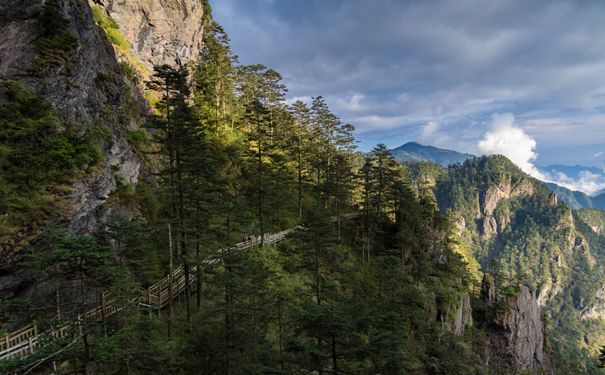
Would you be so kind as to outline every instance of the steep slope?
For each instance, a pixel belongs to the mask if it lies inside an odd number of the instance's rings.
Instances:
[[[421,145],[415,142],[410,142],[391,150],[391,154],[398,160],[403,162],[410,161],[428,161],[436,163],[446,167],[450,165],[463,162],[468,159],[474,158],[476,156],[470,154],[460,153],[455,151],[437,148],[435,147]]]
[[[140,99],[129,88],[111,45],[100,30],[94,24],[90,8],[85,1],[68,2],[18,1],[8,1],[2,6],[0,24],[0,54],[3,58],[0,62],[0,78],[4,81],[18,81],[29,90],[39,96],[54,107],[63,127],[70,127],[81,136],[89,136],[102,155],[102,159],[86,180],[73,185],[68,197],[74,211],[69,218],[74,229],[79,230],[96,225],[96,211],[117,187],[114,174],[119,173],[126,183],[137,184],[140,162],[127,141],[127,130],[136,128],[141,113],[134,104]]]
[[[70,160],[70,168],[57,169],[58,173],[49,176],[45,163],[55,159],[30,162],[22,171],[45,176],[44,184],[25,192],[24,185],[11,188],[19,198],[5,202],[0,197],[0,206],[9,207],[0,224],[0,289],[2,298],[22,297],[43,305],[51,298],[52,288],[19,264],[23,251],[36,241],[37,235],[48,224],[67,226],[74,232],[90,232],[117,207],[127,207],[126,214],[134,208],[121,201],[120,191],[131,191],[143,179],[149,177],[144,155],[137,149],[137,142],[146,137],[140,128],[150,108],[144,94],[144,83],[154,64],[166,63],[174,65],[176,56],[185,63],[195,59],[201,47],[206,4],[204,0],[167,2],[160,0],[134,2],[112,1],[6,0],[0,5],[0,111],[20,109],[20,119],[9,120],[8,126],[18,130],[28,126],[29,140],[41,137],[45,152],[63,162]],[[2,149],[20,147],[15,134],[1,135]],[[29,103],[37,103],[47,112],[28,114],[24,110]],[[40,206],[30,207],[41,195],[48,204],[43,211]],[[20,215],[28,210],[38,213],[36,218],[21,219]],[[81,161],[82,150],[86,150],[88,156]],[[28,199],[20,199],[27,194],[32,196]],[[52,129],[50,133],[40,129]]]
[[[555,368],[564,369],[562,373],[578,366],[588,369],[594,369],[590,357],[595,354],[605,337],[602,333],[605,327],[599,320],[602,315],[600,288],[605,284],[605,279],[600,261],[604,247],[600,235],[583,222],[578,216],[542,183],[526,175],[507,159],[500,155],[469,160],[463,164],[450,167],[447,176],[437,182],[435,193],[441,211],[451,210],[458,224],[459,233],[463,246],[469,247],[483,270],[495,272],[501,280],[499,284],[510,285],[520,282],[531,290],[539,306],[543,307],[552,325],[549,330],[554,354]],[[592,217],[593,227],[598,227],[599,218]],[[586,220],[587,215],[580,216]]]
[[[192,1],[180,0],[170,1],[150,0],[131,0],[127,1],[109,0],[93,0],[93,2],[101,6],[108,16],[117,23],[121,34],[130,45],[129,51],[149,72],[153,72],[153,66],[165,64],[174,65],[177,60],[186,63],[197,60],[202,47],[205,22],[205,18],[209,13],[207,1],[201,0]]]

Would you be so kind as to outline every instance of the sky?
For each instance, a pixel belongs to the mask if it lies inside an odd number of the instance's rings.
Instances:
[[[605,167],[605,2],[594,0],[509,0],[505,1],[473,0],[429,0],[417,1],[383,0],[211,0],[214,18],[222,25],[231,38],[232,47],[242,64],[264,64],[280,72],[289,89],[288,99],[309,101],[311,97],[322,95],[336,115],[356,126],[360,149],[366,151],[381,142],[392,148],[410,141],[476,154],[503,153],[529,173],[539,177],[537,167],[552,164]]]

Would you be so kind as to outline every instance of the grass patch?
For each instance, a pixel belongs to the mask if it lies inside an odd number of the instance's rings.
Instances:
[[[122,34],[116,21],[106,14],[103,8],[97,5],[93,5],[92,8],[93,18],[96,24],[101,28],[108,39],[112,44],[115,50],[121,54],[126,59],[121,65],[126,75],[130,77],[135,76],[147,77],[150,73],[144,65],[131,54],[130,49],[130,44],[123,34]]]
[[[41,14],[36,20],[36,28],[39,36],[36,42],[36,45],[39,55],[32,63],[32,70],[37,71],[49,66],[57,66],[64,65],[68,60],[71,53],[78,47],[78,41],[76,36],[70,28],[68,21],[57,7],[53,5],[47,4]]]
[[[143,129],[137,129],[132,131],[129,131],[127,135],[127,139],[129,143],[135,150],[138,154],[143,154],[147,151],[149,143],[149,138],[146,131]]]

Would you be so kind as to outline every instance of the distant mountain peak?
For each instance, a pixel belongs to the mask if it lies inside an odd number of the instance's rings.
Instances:
[[[474,158],[475,155],[463,153],[447,149],[443,149],[432,146],[424,145],[417,142],[409,142],[405,144],[389,151],[397,159],[404,162],[407,161],[428,161],[436,163],[446,167],[450,165],[463,162],[466,160]]]

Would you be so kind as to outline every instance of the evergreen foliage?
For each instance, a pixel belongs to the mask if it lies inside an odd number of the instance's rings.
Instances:
[[[0,246],[21,248],[34,238],[36,231],[51,218],[61,219],[68,211],[64,198],[62,185],[81,174],[81,170],[90,168],[101,159],[99,151],[85,138],[78,135],[69,127],[65,128],[50,105],[37,95],[31,93],[18,82],[0,82],[0,213]]]
[[[559,259],[569,259],[564,244],[572,232],[567,223],[569,212],[563,205],[549,205],[548,190],[536,184],[534,194],[505,201],[495,207],[495,216],[511,218],[509,227],[494,240],[481,236],[477,211],[482,192],[506,180],[516,187],[528,178],[503,157],[473,159],[445,170],[431,163],[400,165],[382,143],[365,155],[356,152],[353,126],[338,119],[322,96],[289,104],[285,101],[286,88],[279,73],[263,65],[239,65],[223,29],[208,16],[201,59],[193,65],[157,66],[147,86],[154,97],[154,113],[143,130],[128,133],[128,141],[140,155],[152,153],[154,178],[135,187],[122,184],[117,197],[128,209],[116,208],[95,233],[78,235],[54,230],[31,252],[30,265],[56,289],[57,301],[30,314],[48,326],[58,318],[71,319],[88,310],[106,290],[126,305],[137,285],[149,286],[176,266],[183,265],[187,288],[184,294],[170,303],[168,311],[139,312],[132,306],[104,323],[85,322],[79,341],[56,356],[66,371],[112,374],[182,373],[238,374],[487,374],[485,348],[488,324],[468,328],[460,337],[449,331],[462,299],[472,294],[479,266],[496,270],[502,293],[515,294],[515,280],[522,279],[536,289],[551,287],[554,279],[570,281],[574,292],[560,296],[560,310],[551,309],[554,343],[571,355],[590,356],[587,347],[579,355],[559,339],[569,334],[595,337],[570,309],[584,303],[583,295],[593,295],[598,274],[582,271],[597,268],[591,257],[600,261],[601,253],[571,255],[575,269],[561,267]],[[18,233],[29,233],[47,222],[61,202],[52,189],[71,180],[100,160],[97,151],[58,120],[51,107],[16,83],[5,83],[0,99],[0,241],[13,241]],[[297,226],[304,227],[274,247],[263,242],[246,252],[235,251],[232,245],[255,236]],[[67,21],[51,5],[40,20],[54,46],[55,39],[70,40]],[[117,50],[130,49],[117,26],[99,7],[93,7],[93,17]],[[191,284],[193,267],[222,247],[222,263],[196,272],[197,283]],[[31,309],[24,301],[12,300],[2,305],[3,315]],[[573,373],[576,369],[571,358],[561,356],[557,364]],[[41,354],[66,346],[65,339],[49,342]],[[460,215],[470,230],[462,235],[455,228]],[[134,81],[136,69],[125,63],[123,71]],[[592,244],[603,239],[580,228]],[[24,363],[3,364],[8,370]],[[559,225],[562,229],[555,233],[546,229]],[[581,218],[594,222],[598,217],[587,215]],[[66,42],[64,53],[76,48]]]

